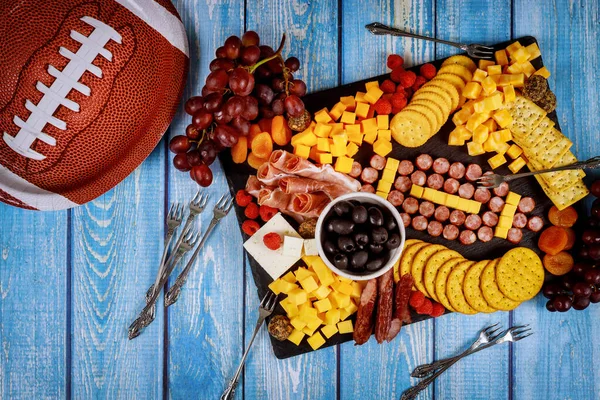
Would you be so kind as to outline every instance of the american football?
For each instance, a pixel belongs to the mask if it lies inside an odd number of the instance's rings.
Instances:
[[[0,200],[14,206],[37,210],[60,210],[86,203],[114,187],[143,162],[159,142],[174,116],[185,85],[188,68],[188,44],[184,27],[176,10],[169,0],[32,0],[26,1],[0,0],[0,181]]]

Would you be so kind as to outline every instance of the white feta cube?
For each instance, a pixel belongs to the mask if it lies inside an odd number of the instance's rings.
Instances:
[[[317,256],[318,254],[317,244],[316,239],[312,238],[314,239],[305,239],[304,242],[304,251],[305,255],[310,256]]]
[[[296,257],[300,258],[302,255],[302,250],[304,242],[302,238],[295,237],[291,236],[285,236],[283,243],[283,254],[286,256]]]

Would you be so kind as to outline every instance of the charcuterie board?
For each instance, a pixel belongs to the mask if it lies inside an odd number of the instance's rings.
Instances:
[[[484,172],[490,169],[486,155],[472,156],[467,153],[466,146],[457,147],[448,145],[449,134],[455,127],[453,122],[449,119],[436,134],[422,146],[414,148],[404,147],[394,142],[393,148],[389,156],[399,160],[414,160],[421,154],[428,154],[433,158],[444,157],[451,163],[459,162],[465,165],[476,163],[481,166]],[[458,252],[464,257],[475,261],[499,257],[516,246],[505,239],[495,238],[485,243],[480,241],[467,246],[456,240],[450,241],[441,236],[433,237],[425,231],[417,231],[409,226],[406,230],[406,237],[443,245]],[[351,96],[358,91],[364,89],[366,82],[377,80],[381,81],[388,78],[388,74],[352,83],[305,96],[303,100],[311,114],[325,107],[330,107],[337,102],[340,96]],[[542,218],[546,222],[545,214],[552,203],[533,177],[519,180],[511,184],[510,190],[524,196],[529,196],[535,200],[535,207],[531,214]],[[229,152],[221,152],[220,157],[228,182],[232,195],[245,187],[249,176],[257,172],[247,164],[234,164]],[[275,355],[279,358],[285,358],[312,351],[311,347],[304,341],[298,346],[288,341],[281,342],[271,337]],[[260,297],[266,293],[269,285],[273,280],[250,255],[249,260],[254,280]],[[536,244],[539,233],[525,230],[519,246],[526,247],[538,252]],[[371,145],[364,144],[353,158],[364,166],[368,165],[373,149]],[[353,334],[336,334],[323,346],[330,346],[351,340]],[[524,46],[537,42],[534,37],[525,37],[517,39]],[[236,206],[236,214],[241,226],[244,219],[244,209]],[[413,313],[412,323],[421,321],[431,317]],[[531,62],[537,70],[543,66],[541,56]],[[510,174],[509,168],[502,166],[493,171],[500,174]],[[555,123],[555,127],[559,129],[556,112],[547,115]],[[503,49],[513,41],[494,45],[494,49]],[[441,59],[432,62],[438,69],[445,59]],[[279,305],[275,313],[285,314]],[[418,71],[419,65],[406,69]],[[291,224],[297,226],[293,219],[288,219]],[[249,238],[242,232],[244,239]],[[287,150],[292,150],[289,144]]]

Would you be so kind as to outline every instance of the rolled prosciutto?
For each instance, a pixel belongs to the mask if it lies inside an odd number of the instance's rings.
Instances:
[[[325,193],[299,193],[297,194],[292,194],[290,203],[288,207],[288,210],[301,216],[307,218],[317,218],[326,205],[329,203],[330,199]]]
[[[279,188],[286,193],[292,194],[293,193],[305,193],[322,192],[326,194],[330,199],[334,199],[344,194],[351,193],[351,190],[344,186],[334,183],[319,181],[314,179],[294,177],[295,176],[287,176],[279,180]]]

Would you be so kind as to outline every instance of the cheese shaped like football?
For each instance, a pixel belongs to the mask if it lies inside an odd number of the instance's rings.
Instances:
[[[0,201],[19,207],[40,210],[60,210],[83,204],[103,194],[128,176],[155,148],[174,116],[185,84],[189,62],[187,37],[179,15],[169,0],[36,0],[24,1],[0,0],[0,181]]]

